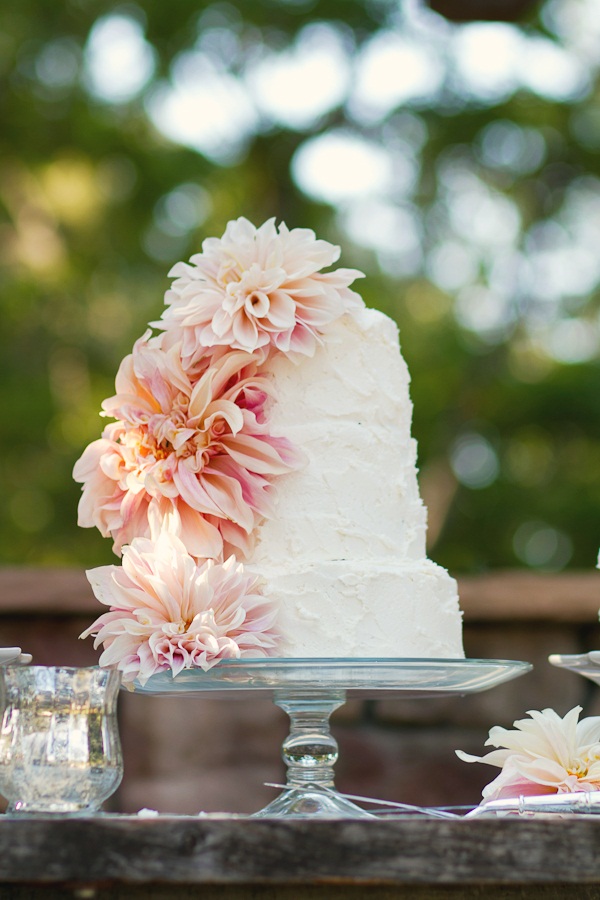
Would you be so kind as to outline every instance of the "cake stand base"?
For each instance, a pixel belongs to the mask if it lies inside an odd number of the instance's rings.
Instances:
[[[336,792],[326,793],[320,787],[308,785],[302,788],[286,788],[280,796],[261,810],[252,814],[250,818],[319,818],[323,819],[354,818],[376,818],[374,815],[352,803]]]
[[[313,691],[309,692],[278,690],[274,692],[274,703],[287,713],[290,719],[290,732],[282,745],[282,756],[287,768],[287,786],[275,800],[252,816],[259,818],[269,817],[322,818],[374,818],[371,814],[342,797],[334,788],[333,769],[338,757],[338,745],[330,730],[329,720],[332,713],[346,701],[346,691]]]

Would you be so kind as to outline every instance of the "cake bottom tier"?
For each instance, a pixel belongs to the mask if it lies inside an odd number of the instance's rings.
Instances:
[[[456,583],[443,568],[428,560],[404,566],[388,563],[336,561],[287,568],[262,566],[258,572],[264,579],[263,593],[275,603],[279,609],[277,627],[281,634],[281,642],[276,655],[288,658],[401,657],[424,658],[464,658],[462,639],[462,616],[459,607]]]

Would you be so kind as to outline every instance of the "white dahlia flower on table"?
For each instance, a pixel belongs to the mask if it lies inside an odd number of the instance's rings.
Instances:
[[[480,758],[457,750],[458,757],[467,762],[478,762],[499,767],[502,772],[482,791],[483,803],[495,800],[528,796],[600,790],[600,717],[587,717],[578,722],[582,707],[576,706],[561,718],[554,710],[528,711],[530,718],[515,721],[513,730],[494,725],[485,744],[496,748]]]

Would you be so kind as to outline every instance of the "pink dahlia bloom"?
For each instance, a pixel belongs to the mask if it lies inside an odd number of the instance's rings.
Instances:
[[[142,685],[156,672],[171,670],[175,677],[181,670],[197,667],[207,670],[223,659],[272,656],[278,637],[273,629],[275,610],[257,590],[257,579],[244,571],[243,565],[231,557],[222,565],[211,560],[200,563],[190,556],[177,536],[164,531],[155,542],[144,538],[135,539],[124,551],[122,566],[109,565],[89,570],[86,575],[98,600],[109,607],[80,637],[95,636],[94,647],[104,646],[99,662],[101,666],[120,669],[125,684],[131,684],[137,679]]]
[[[483,802],[524,796],[600,790],[600,717],[590,717],[577,721],[582,707],[576,706],[562,718],[552,709],[528,711],[529,719],[514,721],[514,730],[495,726],[490,731],[486,744],[498,748],[479,758],[457,750],[458,757],[467,762],[480,762],[499,767],[502,771],[483,789]]]
[[[347,311],[363,305],[362,298],[348,287],[362,273],[352,269],[340,269],[324,274],[321,269],[334,263],[339,258],[340,248],[316,238],[313,231],[306,229],[289,229],[282,223],[277,230],[274,219],[270,219],[257,229],[243,217],[229,223],[222,238],[211,238],[203,241],[202,252],[191,257],[190,264],[177,263],[168,274],[177,276],[165,298],[168,307],[159,326],[168,329],[181,329],[184,363],[189,368],[203,352],[203,348],[224,345],[251,353],[260,347],[272,347],[280,351],[312,355],[323,331]]]
[[[297,467],[300,458],[286,439],[269,434],[263,410],[269,388],[265,377],[257,372],[257,357],[238,351],[210,356],[201,375],[193,378],[183,370],[179,345],[149,337],[149,332],[134,345],[133,353],[123,360],[116,378],[117,395],[103,402],[103,414],[118,420],[107,426],[100,439],[90,444],[74,467],[74,479],[83,483],[78,522],[81,527],[97,527],[104,536],[112,535],[116,554],[136,537],[156,536],[163,527],[180,536],[192,556],[217,559],[234,548],[244,554],[249,550],[249,536],[260,518],[270,515],[269,494],[272,478]]]

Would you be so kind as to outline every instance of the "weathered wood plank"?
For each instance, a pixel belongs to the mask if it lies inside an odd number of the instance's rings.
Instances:
[[[192,886],[137,885],[97,885],[64,883],[55,886],[41,885],[1,885],[2,900],[97,900],[598,900],[600,893],[596,886],[559,884],[518,886],[472,886],[456,887],[408,886],[348,885],[246,885],[230,886],[205,884]]]
[[[108,816],[91,819],[4,819],[0,821],[0,882],[54,884],[60,882],[183,885],[299,885],[432,886],[443,887],[575,884],[600,884],[600,861],[597,850],[600,833],[600,820],[590,816],[567,819],[510,819],[446,821],[422,818],[387,821],[295,821],[166,817],[151,819]]]
[[[84,613],[98,613],[98,602],[94,596],[83,569],[16,567],[0,567],[0,615],[15,614],[37,614],[51,612],[55,614]]]
[[[489,572],[480,576],[471,576],[458,579],[461,604],[467,622],[503,620],[522,621],[545,621],[571,623],[597,623],[600,604],[600,572],[568,572],[549,575],[542,575],[527,571],[507,571]]]
[[[348,885],[244,885],[230,886],[205,884],[192,886],[136,885],[123,885],[113,884],[109,886],[65,883],[54,886],[42,885],[1,885],[2,900],[97,900],[598,900],[600,893],[596,886],[559,884],[518,886],[472,886],[456,887],[408,886]]]

